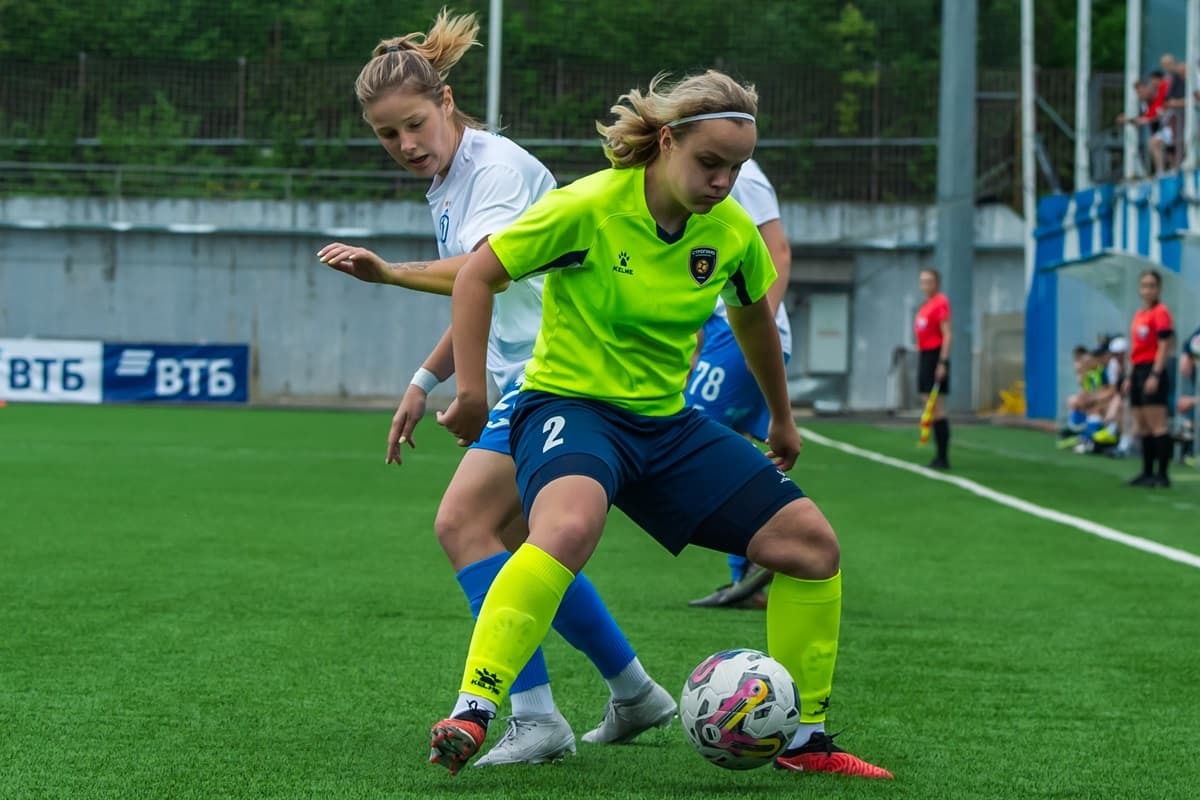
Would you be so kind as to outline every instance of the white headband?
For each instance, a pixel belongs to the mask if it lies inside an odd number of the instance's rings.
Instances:
[[[744,112],[730,111],[699,114],[682,118],[666,123],[666,127],[674,128],[680,125],[695,122],[714,119],[739,119],[749,121],[753,123],[756,121],[754,115]]]

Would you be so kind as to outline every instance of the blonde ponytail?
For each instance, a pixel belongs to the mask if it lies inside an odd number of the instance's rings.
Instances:
[[[402,89],[425,95],[438,102],[449,73],[470,48],[481,45],[477,38],[480,28],[475,14],[452,16],[448,9],[442,8],[428,33],[415,32],[402,36],[381,40],[373,50],[372,58],[362,69],[355,83],[356,96],[364,108],[392,90]],[[456,110],[456,117],[465,125],[481,127],[477,121]]]
[[[753,115],[757,113],[757,94],[753,85],[745,85],[718,71],[709,70],[702,74],[686,77],[674,85],[663,86],[669,76],[665,73],[656,74],[645,94],[635,88],[620,97],[617,104],[610,109],[617,119],[610,126],[597,122],[596,127],[602,137],[605,154],[616,169],[647,165],[659,155],[659,132],[663,125],[697,115],[725,112],[738,112]],[[674,128],[676,136],[683,136],[692,123],[683,123]]]

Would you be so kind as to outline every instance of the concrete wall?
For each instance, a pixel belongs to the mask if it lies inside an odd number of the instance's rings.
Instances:
[[[368,246],[394,261],[436,258],[428,209],[418,202],[373,203],[0,198],[0,337],[95,338],[113,341],[249,342],[255,350],[254,398],[264,400],[295,398],[309,400],[395,398],[449,321],[449,300],[356,282],[317,263],[314,253],[325,243],[339,238]],[[917,272],[932,259],[935,213],[922,207],[784,204],[783,215],[795,251],[793,327],[799,338],[805,331],[803,291],[843,290],[851,294],[850,373],[828,384],[845,407],[864,410],[888,407],[887,377],[893,348],[912,342],[911,321],[918,302]],[[1006,208],[991,207],[977,215],[975,346],[981,341],[979,320],[984,313],[1020,312],[1024,307],[1020,220]],[[803,360],[795,359],[792,377],[803,377]]]
[[[888,406],[887,379],[895,347],[914,349],[913,318],[923,299],[918,286],[919,271],[932,263],[932,251],[911,250],[863,250],[855,255],[855,278],[852,294],[852,348],[848,400],[849,407],[858,410],[882,409]],[[1025,304],[1023,254],[1013,249],[977,249],[975,256],[973,333],[975,385],[979,385],[978,370],[983,361],[983,318],[985,314],[1022,312]],[[989,406],[994,398],[976,397],[976,405]],[[906,379],[915,384],[914,372]],[[963,368],[955,364],[955,372]]]
[[[256,353],[252,396],[258,399],[363,397],[397,397],[449,322],[449,298],[414,295],[389,287],[364,284],[320,265],[314,254],[327,239],[310,235],[282,236],[91,231],[48,231],[0,229],[0,337],[93,338],[114,341],[196,342],[249,342]],[[399,260],[437,258],[432,241],[394,238],[363,239],[362,243]]]
[[[122,199],[23,197],[0,197],[0,220],[11,223],[38,222],[53,224],[96,225],[123,223],[162,227],[177,224],[274,231],[371,230],[396,235],[430,236],[432,223],[428,207],[422,203],[405,201],[367,202],[236,200],[225,201],[190,199]]]

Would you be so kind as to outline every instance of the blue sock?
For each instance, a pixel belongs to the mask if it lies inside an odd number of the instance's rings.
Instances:
[[[633,649],[588,578],[579,573],[567,589],[553,623],[553,628],[569,643],[588,657],[606,680],[616,676],[636,658]]]
[[[728,565],[731,572],[731,582],[736,583],[741,580],[748,568],[750,562],[745,557],[732,554],[727,555]]]
[[[1088,416],[1081,410],[1076,409],[1070,412],[1068,420],[1068,427],[1074,430],[1081,430],[1084,426]]]
[[[488,590],[500,570],[511,556],[509,552],[502,552],[463,567],[455,576],[467,597],[473,616],[477,618]],[[540,645],[511,685],[510,693],[514,694],[526,691],[550,683],[542,649]]]
[[[1101,430],[1103,426],[1103,421],[1101,416],[1097,415],[1086,416],[1086,424],[1083,432],[1083,436],[1088,439],[1093,438],[1094,434]]]

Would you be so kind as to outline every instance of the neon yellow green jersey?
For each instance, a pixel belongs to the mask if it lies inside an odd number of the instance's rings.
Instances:
[[[729,305],[744,306],[762,299],[777,276],[770,255],[753,221],[737,202],[727,198],[706,215],[691,215],[683,230],[671,236],[659,228],[645,204],[645,168],[600,171],[544,196],[511,226],[490,238],[490,245],[513,280],[546,273],[541,325],[522,389],[600,400],[642,415],[661,416],[677,413],[684,405],[683,393],[699,329],[713,312],[719,294]]]

